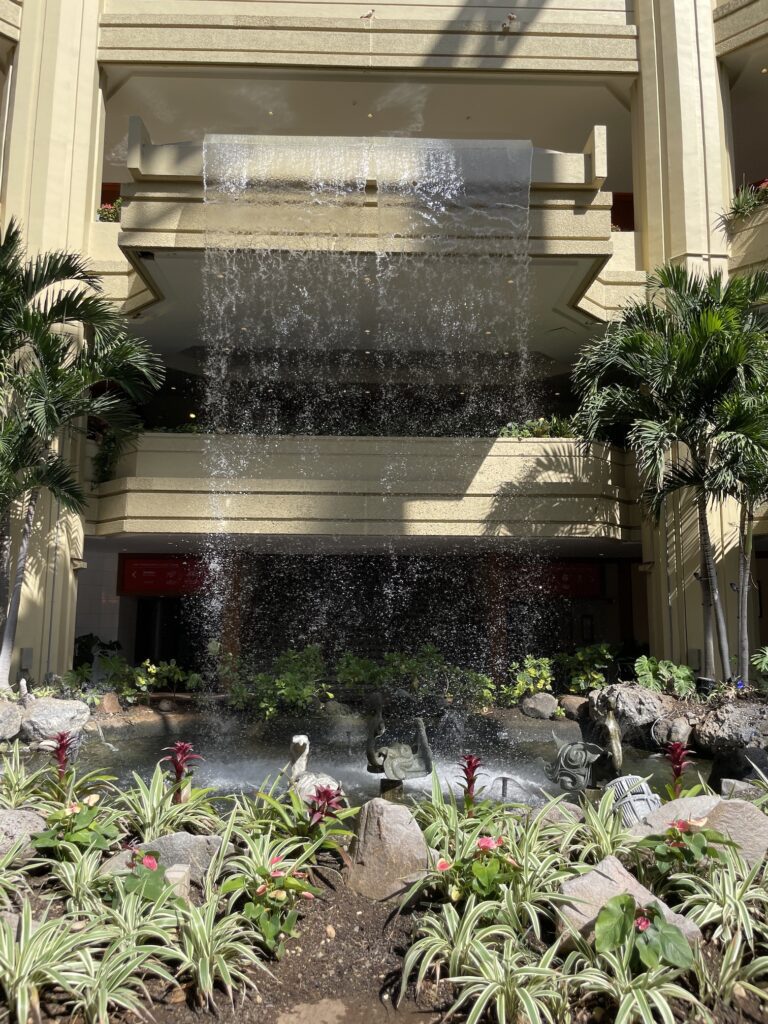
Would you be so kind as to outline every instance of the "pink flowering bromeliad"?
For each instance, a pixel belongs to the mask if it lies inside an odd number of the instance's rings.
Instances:
[[[59,780],[63,779],[71,765],[79,746],[79,737],[75,734],[63,730],[51,738],[42,742],[41,747],[50,751],[52,758],[56,764]]]
[[[179,740],[170,747],[162,748],[171,752],[165,757],[160,759],[160,763],[169,762],[175,774],[175,789],[173,803],[187,803],[190,795],[190,782],[194,767],[193,762],[197,760],[204,760],[201,755],[194,752],[192,743]]]
[[[471,754],[461,755],[459,766],[463,779],[461,786],[464,793],[464,806],[465,812],[470,818],[473,814],[476,798],[479,793],[478,785],[477,785],[482,765],[480,758]]]
[[[671,764],[673,780],[672,785],[669,789],[671,796],[675,799],[679,798],[682,794],[683,786],[683,776],[686,769],[694,763],[686,759],[692,752],[686,748],[684,743],[678,742],[671,742],[666,745],[665,755]]]
[[[335,818],[343,808],[344,795],[341,789],[321,785],[316,787],[314,793],[307,798],[310,828],[315,828],[329,818]]]

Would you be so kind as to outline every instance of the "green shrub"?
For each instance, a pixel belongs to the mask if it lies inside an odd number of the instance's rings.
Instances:
[[[668,660],[660,660],[642,654],[635,662],[634,668],[637,681],[640,685],[653,691],[673,694],[680,698],[688,697],[696,691],[695,677],[693,669],[686,665],[680,665]]]
[[[543,692],[551,692],[554,681],[554,673],[552,661],[549,657],[536,657],[532,655],[526,655],[522,662],[515,662],[510,665],[509,672],[512,682],[503,684],[499,689],[499,703],[503,706],[507,707],[515,705],[525,696]]]
[[[565,676],[569,692],[580,694],[584,694],[607,685],[606,673],[616,653],[610,644],[598,643],[576,649],[572,654],[561,654],[556,656],[555,661],[562,669]]]

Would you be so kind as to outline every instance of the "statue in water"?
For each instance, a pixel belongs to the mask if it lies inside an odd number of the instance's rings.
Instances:
[[[415,731],[414,744],[398,742],[383,746],[377,746],[378,741],[386,730],[383,718],[381,697],[378,693],[375,698],[374,709],[369,722],[366,749],[369,772],[383,774],[389,781],[400,781],[411,778],[419,778],[430,774],[432,770],[432,754],[423,720],[419,717],[414,719]]]
[[[584,740],[562,743],[553,732],[558,751],[555,760],[545,768],[547,776],[565,791],[573,792],[592,787],[599,781],[615,778],[620,774],[623,761],[620,729],[611,706],[601,721],[606,737],[606,746]]]

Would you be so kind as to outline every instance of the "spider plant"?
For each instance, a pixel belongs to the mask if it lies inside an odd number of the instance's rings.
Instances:
[[[30,904],[25,899],[21,913],[18,942],[11,923],[0,920],[0,985],[12,1018],[19,1024],[27,1024],[30,1017],[37,1024],[41,1023],[40,991],[58,987],[72,994],[82,982],[82,962],[78,954],[85,946],[109,941],[113,937],[111,931],[98,922],[90,928],[75,932],[70,929],[67,919],[45,920],[33,926]]]
[[[156,948],[151,946],[138,946],[126,945],[122,940],[111,943],[98,958],[94,956],[90,948],[80,950],[79,955],[81,973],[71,1008],[73,1016],[82,1017],[87,1024],[109,1024],[111,1011],[126,1011],[147,1020],[152,1020],[145,1006],[152,1001],[144,980],[147,973],[173,984],[175,980],[155,957]]]
[[[65,895],[67,911],[75,916],[86,914],[101,914],[104,910],[104,899],[112,888],[112,878],[98,874],[101,866],[101,851],[94,849],[82,851],[74,844],[61,844],[68,848],[62,852],[62,859],[45,859],[36,862],[35,866],[42,865],[50,872],[48,882]]]
[[[3,757],[0,769],[0,808],[12,809],[19,808],[36,801],[42,796],[46,782],[52,778],[52,766],[48,765],[31,772],[22,757],[18,741],[11,746],[10,754]]]
[[[725,850],[723,863],[711,863],[706,877],[695,874],[678,874],[671,877],[670,882],[684,895],[678,910],[702,928],[713,927],[711,938],[727,944],[739,933],[750,948],[754,948],[756,940],[768,943],[768,869],[764,863],[757,863],[750,869],[739,855],[731,850]]]
[[[634,972],[633,967],[633,945],[627,942],[616,950],[600,953],[586,943],[580,935],[572,932],[571,941],[576,947],[567,957],[563,967],[570,988],[578,990],[583,996],[599,997],[612,1003],[615,1008],[615,1020],[621,1024],[658,1024],[676,1024],[677,1019],[670,1005],[671,1000],[679,1000],[692,1006],[698,1015],[695,1019],[701,1022],[712,1020],[701,1002],[689,991],[676,982],[684,970],[663,965]]]
[[[467,901],[460,915],[452,904],[444,904],[436,911],[429,911],[420,920],[417,932],[418,938],[408,949],[403,962],[401,987],[398,1001],[402,1000],[409,980],[417,966],[416,991],[419,992],[428,974],[433,974],[436,982],[442,974],[449,975],[460,974],[467,964],[469,951],[476,937],[479,926],[483,920],[493,916],[496,904],[488,901],[477,902],[473,894]]]
[[[150,842],[164,835],[183,830],[195,833],[209,834],[215,832],[220,821],[208,797],[214,790],[191,788],[185,801],[180,803],[174,802],[175,786],[167,786],[165,773],[158,764],[148,785],[137,773],[133,773],[134,785],[130,790],[121,794],[116,803],[121,822],[126,832],[142,841]]]
[[[173,889],[169,886],[156,899],[146,900],[140,892],[127,892],[125,888],[125,879],[118,876],[113,879],[113,897],[111,905],[104,908],[105,921],[111,926],[124,938],[125,942],[139,946],[151,943],[171,949],[175,943],[179,922],[179,910]]]
[[[608,788],[596,805],[586,800],[582,801],[584,820],[563,830],[563,841],[567,848],[575,853],[578,861],[582,863],[598,863],[609,856],[629,855],[639,840],[623,824],[620,816],[614,811],[614,791]]]
[[[13,905],[13,896],[28,888],[23,873],[15,867],[16,861],[25,844],[25,839],[19,839],[0,855],[0,909],[7,909]]]
[[[313,839],[322,833],[324,848],[336,848],[338,839],[351,837],[351,831],[342,822],[358,813],[359,807],[335,807],[331,813],[313,821],[316,816],[311,812],[310,803],[294,790],[290,789],[283,793],[278,792],[279,780],[269,785],[266,779],[264,786],[251,798],[243,796],[235,799],[235,813],[240,829],[251,832],[261,832],[268,828],[275,835],[293,838]]]
[[[768,991],[768,956],[759,957],[744,963],[749,952],[745,945],[744,938],[736,931],[722,952],[722,959],[715,964],[706,961],[702,949],[697,947],[694,951],[694,972],[700,997],[703,1003],[715,1009],[721,1003],[732,1004],[737,985],[764,1002]]]
[[[268,972],[250,941],[252,930],[241,914],[231,914],[217,920],[218,897],[213,896],[201,906],[188,905],[184,908],[180,919],[179,944],[174,953],[179,959],[179,974],[188,978],[194,987],[198,1005],[216,1012],[214,993],[216,982],[220,983],[232,1004],[236,988],[257,988],[247,970],[255,967]]]
[[[449,1012],[450,1016],[469,1003],[471,1007],[465,1024],[477,1024],[491,1009],[498,1024],[516,1024],[525,1020],[529,1024],[559,1024],[566,1018],[567,1010],[565,990],[561,977],[554,964],[556,947],[549,947],[541,957],[512,940],[506,941],[501,949],[490,948],[478,939],[468,951],[468,963],[463,973],[450,977],[450,981],[460,988],[460,994]]]

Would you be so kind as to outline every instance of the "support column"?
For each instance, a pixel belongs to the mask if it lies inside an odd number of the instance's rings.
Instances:
[[[12,215],[20,222],[29,253],[64,248],[87,253],[90,227],[95,215],[101,164],[103,113],[97,57],[98,28],[101,0],[37,0],[24,4],[19,41],[15,57],[6,146],[3,156],[2,218],[4,227]],[[55,501],[47,494],[40,496],[40,514],[30,553],[30,567],[24,589],[12,679],[18,676],[21,667],[39,682],[47,672],[61,673],[70,666],[75,627],[76,569],[83,552],[83,522],[78,516],[60,515]],[[68,440],[72,459],[82,466],[84,444]],[[27,664],[21,665],[22,650]]]
[[[633,142],[635,189],[638,222],[641,226],[644,261],[648,271],[670,259],[705,273],[718,269],[727,271],[728,248],[717,221],[728,201],[731,175],[725,145],[727,123],[719,68],[716,56],[711,0],[636,0],[635,7],[639,33],[640,73],[633,95]]]

